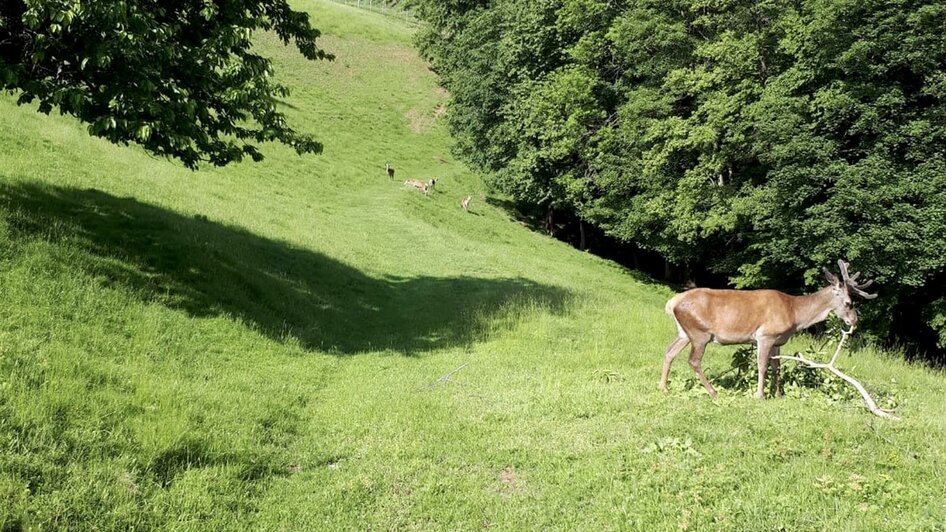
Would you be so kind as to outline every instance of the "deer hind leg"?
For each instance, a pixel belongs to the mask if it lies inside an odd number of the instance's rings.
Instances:
[[[774,346],[771,340],[760,339],[757,343],[758,359],[758,371],[757,390],[754,396],[758,399],[764,399],[764,391],[765,375],[772,352]]]
[[[703,357],[706,345],[710,342],[711,336],[696,338],[690,338],[691,346],[691,352],[689,358],[689,364],[711,397],[715,399],[718,394],[703,372],[701,366],[702,357]]]
[[[685,336],[680,336],[671,343],[666,350],[659,387],[660,390],[666,392],[671,364],[680,351],[686,346],[689,341],[689,338]]]

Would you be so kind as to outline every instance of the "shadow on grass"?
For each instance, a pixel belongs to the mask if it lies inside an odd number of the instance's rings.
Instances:
[[[277,341],[297,341],[306,349],[316,348],[343,355],[370,350],[391,349],[406,354],[475,342],[493,320],[523,307],[540,307],[556,313],[563,312],[570,298],[568,291],[519,278],[487,279],[472,277],[369,277],[353,267],[316,252],[257,236],[244,230],[214,222],[202,216],[190,217],[129,198],[119,198],[97,190],[82,190],[33,184],[0,185],[0,204],[16,240],[40,239],[59,245],[79,247],[83,261],[70,266],[105,280],[105,284],[127,288],[146,301],[156,301],[198,317],[228,315],[242,320]]]
[[[585,224],[586,238],[586,247],[582,250],[577,218],[567,213],[557,213],[557,220],[565,222],[555,224],[553,234],[549,233],[543,209],[526,203],[487,195],[484,202],[505,212],[511,220],[534,232],[566,243],[577,249],[590,253],[604,259],[611,261],[637,282],[643,285],[679,288],[668,281],[659,281],[659,273],[663,267],[662,258],[651,252],[646,252],[629,243],[620,241],[607,235],[592,224]]]

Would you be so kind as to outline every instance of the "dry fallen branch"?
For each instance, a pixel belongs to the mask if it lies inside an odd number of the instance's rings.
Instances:
[[[469,364],[465,363],[455,369],[442,376],[434,381],[428,385],[427,389],[433,388],[445,382],[450,380],[451,376],[455,374],[464,368]]]
[[[846,331],[842,330],[842,336],[834,353],[829,363],[825,364],[807,359],[800,352],[793,356],[778,356],[773,358],[792,360],[800,362],[813,369],[825,369],[829,371],[852,385],[861,395],[866,405],[871,412],[880,417],[893,420],[901,420],[890,411],[879,407],[860,382],[837,369],[834,365],[837,358],[847,337],[851,335],[854,329],[852,328]]]

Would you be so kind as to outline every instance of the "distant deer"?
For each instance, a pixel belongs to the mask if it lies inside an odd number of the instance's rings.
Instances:
[[[824,273],[830,285],[815,293],[799,296],[793,296],[774,290],[723,290],[699,288],[678,294],[667,302],[665,310],[676,321],[678,336],[666,350],[659,387],[666,392],[671,364],[679,352],[689,343],[691,347],[689,364],[712,398],[718,394],[700,368],[706,345],[712,340],[722,345],[741,344],[756,344],[758,360],[758,377],[755,398],[764,398],[764,377],[770,358],[779,354],[779,349],[797,332],[825,320],[832,311],[851,329],[857,324],[858,316],[852,305],[850,292],[869,300],[878,296],[864,291],[873,281],[857,284],[859,273],[849,276],[846,261],[838,260],[842,280],[826,269]],[[780,395],[780,360],[772,359],[776,393]]]
[[[410,186],[418,189],[426,193],[427,191],[427,184],[422,181],[418,180],[408,180],[404,182],[404,186]]]
[[[461,206],[463,210],[468,212],[469,210],[469,204],[472,198],[472,196],[471,195],[467,195],[461,202]]]
[[[418,180],[408,180],[404,182],[404,185],[413,187],[418,189],[425,193],[425,197],[430,192],[436,183],[436,179],[432,179],[425,183],[425,182]]]
[[[387,174],[389,178],[393,180],[395,176],[395,171],[393,167],[388,163],[386,163],[385,168]]]

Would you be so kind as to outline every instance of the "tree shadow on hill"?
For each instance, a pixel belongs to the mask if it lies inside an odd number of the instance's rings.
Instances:
[[[487,195],[484,202],[505,212],[511,220],[534,232],[566,243],[577,249],[610,261],[623,269],[624,273],[642,285],[680,288],[668,279],[660,280],[664,267],[664,260],[655,253],[646,251],[629,242],[621,241],[608,235],[602,230],[589,223],[584,223],[585,238],[582,240],[578,217],[573,214],[562,212],[557,213],[554,224],[547,218],[548,210],[526,203]]]
[[[190,217],[129,198],[119,198],[94,189],[84,190],[32,184],[0,185],[0,216],[5,216],[15,240],[39,239],[80,250],[78,263],[70,266],[93,276],[108,285],[129,289],[144,301],[157,302],[199,317],[228,315],[240,319],[277,341],[298,341],[305,349],[318,349],[340,354],[389,349],[407,354],[474,342],[493,320],[524,306],[542,308],[554,313],[562,313],[571,297],[567,291],[520,278],[490,279],[471,277],[371,277],[350,266],[322,254],[258,236],[244,230],[214,222],[202,216]]]

